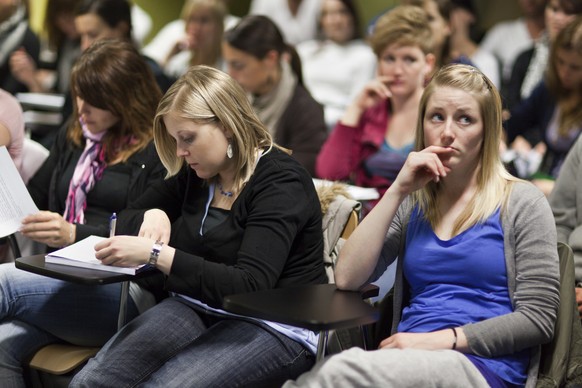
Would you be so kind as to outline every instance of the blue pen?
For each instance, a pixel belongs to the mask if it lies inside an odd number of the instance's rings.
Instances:
[[[115,212],[113,212],[110,218],[110,232],[109,236],[111,237],[115,236],[115,232],[116,228],[117,217]]]

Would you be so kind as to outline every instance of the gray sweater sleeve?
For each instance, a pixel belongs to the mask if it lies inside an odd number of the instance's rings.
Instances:
[[[549,204],[541,192],[530,183],[515,183],[502,219],[505,241],[505,251],[509,291],[514,308],[514,312],[463,326],[471,352],[478,355],[488,357],[512,353],[547,342],[552,338],[559,302],[559,270],[555,224]]]
[[[381,252],[375,268],[367,283],[373,282],[374,281],[381,277],[391,263],[392,264],[397,258],[401,246],[401,239],[402,233],[405,233],[405,227],[408,221],[410,214],[411,206],[412,208],[410,197],[407,197],[399,207],[387,232]]]

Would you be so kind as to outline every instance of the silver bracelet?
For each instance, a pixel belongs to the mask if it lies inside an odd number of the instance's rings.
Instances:
[[[163,244],[164,243],[158,240],[153,244],[153,245],[151,250],[149,259],[148,264],[155,267],[157,263]]]

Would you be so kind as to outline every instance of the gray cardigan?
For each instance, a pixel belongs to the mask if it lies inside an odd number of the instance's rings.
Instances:
[[[581,166],[582,152],[582,137],[579,137],[575,144],[573,145],[560,170],[560,173],[556,181],[554,189],[549,197],[549,201],[554,214],[557,231],[557,236],[558,240],[567,244],[571,247],[574,253],[575,273],[576,282],[582,282],[582,190],[580,185],[582,185],[582,170]]]
[[[529,372],[528,386],[534,382],[539,361],[539,345],[551,341],[559,303],[559,270],[555,224],[549,204],[543,194],[531,184],[526,182],[516,182],[513,186],[506,211],[502,215],[502,222],[509,293],[515,312],[462,326],[471,352],[477,355],[487,357],[513,353],[528,348],[534,348]],[[412,209],[411,201],[406,200],[400,207],[388,231],[379,261],[373,275],[374,280],[384,272],[385,268],[398,257],[398,261],[394,291],[394,302],[392,334],[400,321],[405,289],[403,285],[402,263],[405,259],[404,245],[399,238],[405,237],[407,223]]]

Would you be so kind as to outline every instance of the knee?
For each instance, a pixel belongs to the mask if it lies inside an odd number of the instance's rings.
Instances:
[[[99,387],[99,382],[95,375],[86,364],[79,372],[75,374],[69,385],[69,388],[74,387],[74,388],[89,387]],[[90,359],[89,363],[92,361]]]
[[[12,277],[12,273],[17,270],[14,265],[13,263],[3,263],[5,264],[0,264],[0,287],[1,287],[9,282]]]

